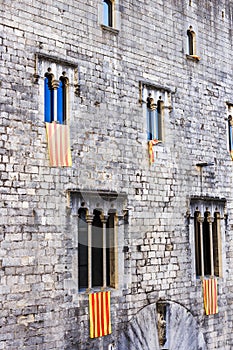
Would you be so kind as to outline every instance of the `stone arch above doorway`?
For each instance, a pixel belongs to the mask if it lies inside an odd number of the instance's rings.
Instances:
[[[120,336],[117,349],[122,350],[168,350],[206,350],[207,348],[201,329],[193,315],[184,307],[176,302],[168,301],[161,301],[163,302],[154,303],[147,306],[140,310],[129,322],[125,331]],[[166,307],[166,340],[162,346],[161,344],[161,340],[158,335],[158,320],[160,317],[158,310],[158,305],[163,303]]]

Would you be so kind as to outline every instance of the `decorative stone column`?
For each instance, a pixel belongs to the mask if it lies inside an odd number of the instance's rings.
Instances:
[[[200,225],[200,240],[201,256],[201,277],[205,278],[204,277],[204,255],[203,238],[203,226],[204,218],[200,216],[197,219],[197,220]]]
[[[88,215],[87,214],[86,219],[88,226],[88,290],[89,292],[92,287],[92,229],[93,215]]]
[[[54,113],[54,121],[57,122],[57,90],[59,86],[60,83],[59,80],[57,80],[53,79],[51,82],[51,86],[54,92],[54,99],[53,103]]]
[[[211,268],[211,277],[215,276],[214,275],[214,264],[213,247],[213,240],[212,223],[214,222],[214,218],[210,216],[207,217],[207,221],[209,224],[209,231],[210,247],[210,252]]]
[[[106,224],[108,217],[108,215],[101,214],[101,221],[103,225],[102,231],[103,233],[103,285],[102,287],[104,290],[107,286],[106,273],[107,269],[106,262]]]

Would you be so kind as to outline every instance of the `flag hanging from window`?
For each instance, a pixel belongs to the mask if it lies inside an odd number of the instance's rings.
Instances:
[[[204,307],[206,315],[218,314],[217,293],[217,279],[215,278],[211,278],[209,279],[203,279],[203,291],[204,303]]]
[[[55,122],[51,123],[46,123],[46,127],[48,144],[49,157],[50,161],[50,165],[53,167],[68,167],[72,166],[71,152],[70,147],[69,129],[68,125],[62,125]]]
[[[148,144],[149,158],[150,164],[154,163],[154,155],[153,146],[161,142],[160,140],[154,139],[155,140],[150,140],[149,139]]]
[[[104,336],[110,334],[111,334],[111,330],[110,307],[110,292],[108,291],[106,292],[101,292],[97,293],[89,294],[89,299],[90,333],[90,338],[94,338]]]

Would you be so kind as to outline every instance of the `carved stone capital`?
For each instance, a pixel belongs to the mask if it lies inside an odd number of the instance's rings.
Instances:
[[[207,217],[207,222],[211,224],[212,223],[214,222],[214,218],[210,216]]]
[[[101,214],[100,218],[102,223],[106,223],[108,219],[108,215]]]
[[[51,82],[51,85],[52,89],[57,90],[59,86],[60,82],[61,81],[57,80],[53,79]]]
[[[88,224],[92,224],[94,216],[95,215],[89,214],[86,216],[86,220]]]

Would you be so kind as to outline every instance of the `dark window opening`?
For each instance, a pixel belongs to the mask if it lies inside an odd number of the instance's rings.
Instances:
[[[195,212],[194,220],[195,228],[195,254],[196,270],[196,274],[197,276],[201,276],[202,272],[201,274],[201,247],[200,230],[200,224],[198,220],[198,218],[200,215],[200,213],[199,212]]]
[[[232,117],[230,114],[228,117],[228,134],[229,144],[229,148],[230,154],[233,150],[233,143],[232,126],[233,124]]]
[[[193,31],[191,25],[190,27],[187,31],[188,41],[188,54],[190,55],[194,55],[196,54],[195,49],[195,32]]]
[[[211,275],[211,259],[210,242],[210,233],[209,224],[208,220],[209,214],[207,211],[204,215],[203,230],[203,241],[204,259],[204,275]]]
[[[103,243],[103,231],[102,212],[96,208],[93,212],[93,219],[91,225],[91,271],[89,271],[88,260],[88,225],[86,217],[87,216],[87,212],[86,208],[80,208],[78,211],[78,241],[79,239],[78,248],[78,277],[79,289],[88,288],[88,273],[91,272],[91,287],[102,287],[104,282],[104,273],[106,273],[106,285],[109,287],[115,287],[115,241],[115,212],[109,212],[106,224],[106,247]],[[106,268],[104,268],[104,249],[106,254]]]
[[[84,208],[80,208],[78,212],[78,241],[79,239],[78,248],[78,265],[79,269],[78,278],[79,288],[87,288],[88,284],[88,244],[87,227],[86,216],[87,210]]]
[[[219,213],[214,213],[214,217],[212,219],[209,212],[205,212],[203,218],[201,218],[200,212],[196,211],[194,215],[194,223],[195,245],[195,254],[196,276],[220,276],[219,245],[220,236],[219,238],[220,231],[219,222]]]
[[[92,286],[94,287],[99,286],[100,288],[103,284],[103,235],[102,233],[103,229],[103,225],[101,221],[101,212],[97,210],[94,210],[94,217],[92,225]]]

